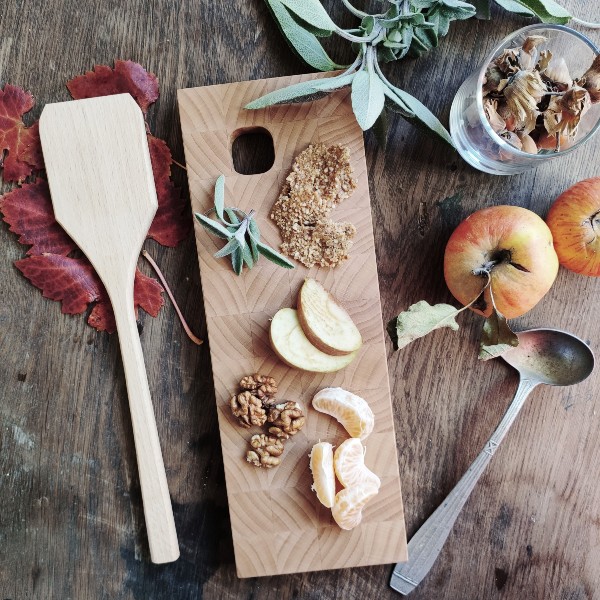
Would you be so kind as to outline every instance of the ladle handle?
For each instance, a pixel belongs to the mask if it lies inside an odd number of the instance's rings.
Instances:
[[[130,290],[111,294],[125,374],[143,504],[151,561],[155,563],[165,563],[177,560],[180,554],[168,486],[153,409],[134,310],[133,311],[133,284]]]
[[[409,562],[396,564],[390,582],[391,587],[405,595],[411,592],[427,575],[437,558],[455,522],[472,491],[491,459],[495,451],[513,423],[529,394],[538,383],[521,378],[518,388],[512,401],[499,424],[483,449],[460,480],[442,503],[426,521],[410,540],[408,547]]]

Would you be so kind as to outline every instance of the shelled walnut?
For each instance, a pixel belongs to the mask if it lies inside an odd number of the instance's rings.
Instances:
[[[286,439],[296,434],[304,425],[305,421],[305,417],[298,403],[291,401],[288,401],[267,407],[267,422],[271,424],[269,428],[269,433],[277,438]]]
[[[239,383],[241,390],[252,392],[255,396],[264,401],[273,398],[277,392],[277,385],[275,379],[269,376],[264,376],[257,373],[255,374],[244,377]]]
[[[282,441],[278,438],[269,436],[265,434],[256,434],[251,437],[250,444],[253,450],[248,450],[246,457],[247,461],[257,467],[271,468],[279,465],[281,461],[280,457],[283,452],[284,448]]]
[[[237,419],[240,425],[245,428],[249,428],[252,426],[260,426],[264,425],[267,419],[267,415],[263,405],[262,400],[249,391],[244,391],[230,398],[230,405],[232,412]]]

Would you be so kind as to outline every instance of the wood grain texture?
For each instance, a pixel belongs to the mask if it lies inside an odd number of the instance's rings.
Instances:
[[[292,270],[283,269],[264,259],[238,277],[232,272],[230,260],[212,257],[224,243],[196,224],[196,237],[209,336],[237,571],[240,578],[386,563],[406,560],[406,539],[387,368],[363,138],[352,112],[348,89],[314,103],[278,106],[259,111],[244,111],[243,106],[253,98],[313,76],[289,77],[179,90],[178,96],[193,212],[206,213],[214,204],[214,184],[219,174],[225,175],[225,204],[249,212],[253,208],[264,242],[277,249],[282,239],[269,215],[296,156],[312,143],[341,144],[351,149],[350,160],[358,189],[329,215],[335,220],[353,222],[358,230],[348,260],[334,269],[297,266]],[[353,531],[342,531],[312,491],[308,457],[315,442],[327,440],[338,446],[349,435],[334,419],[311,408],[311,400],[319,388],[339,385],[366,398],[376,416],[374,431],[365,442],[368,465],[379,463],[373,469],[383,480],[379,495],[365,507],[363,522]],[[362,334],[364,343],[353,363],[337,373],[320,374],[298,371],[279,361],[269,343],[269,321],[281,307],[296,307],[299,290],[306,276],[318,280],[346,307]],[[301,402],[308,422],[300,433],[286,442],[281,465],[271,470],[259,470],[243,460],[251,433],[238,425],[228,405],[241,377],[256,372],[276,377],[279,397]],[[231,152],[234,139],[243,133],[260,130],[270,132],[275,152],[273,165],[265,174],[241,175],[235,171]],[[270,551],[257,553],[256,548],[266,548]]]
[[[104,285],[113,308],[125,374],[151,560],[158,564],[175,561],[180,555],[168,487],[134,310],[134,277],[140,251],[158,207],[144,120],[140,108],[128,93],[46,105],[40,119],[40,135],[54,212],[57,221],[89,259]]]
[[[81,317],[62,316],[59,305],[45,299],[12,266],[26,251],[1,222],[0,231],[0,595],[3,600],[161,600],[398,599],[388,586],[391,565],[246,579],[236,578],[209,350],[189,342],[168,305],[155,320],[140,313],[141,337],[181,547],[181,559],[170,565],[152,565],[147,554],[141,498],[117,337],[94,332]],[[583,384],[564,390],[545,387],[535,391],[471,497],[428,579],[410,597],[415,600],[496,599],[590,600],[598,597],[600,532],[600,424],[597,401],[600,371]],[[159,76],[162,97],[148,113],[152,132],[168,141],[179,163],[184,159],[175,97],[177,89],[304,73],[310,69],[293,56],[272,21],[263,0],[217,3],[204,0],[108,0],[21,0],[0,6],[0,79],[33,91],[38,103],[32,115],[37,119],[44,103],[69,100],[65,80],[118,58],[137,60]],[[444,245],[457,223],[477,208],[501,202],[521,204],[544,216],[554,198],[577,180],[599,175],[600,136],[570,156],[526,174],[503,178],[475,172],[451,150],[394,116],[387,151],[380,150],[369,132],[365,143],[384,321],[417,300],[452,301],[443,281],[442,260]],[[481,319],[465,313],[459,332],[440,331],[388,357],[406,524],[410,537],[452,489],[498,422],[517,385],[517,375],[499,361],[482,364],[476,358]],[[530,22],[493,6],[493,20],[452,23],[449,34],[429,56],[385,66],[389,79],[416,96],[446,123],[453,94],[500,38]],[[537,308],[518,322],[518,327],[551,326],[569,329],[600,349],[598,281],[561,270],[555,285]],[[166,249],[149,240],[145,245],[166,274],[186,317],[201,337],[207,335],[195,242],[192,235],[178,249]],[[561,3],[582,19],[597,20],[597,2],[565,0]],[[337,0],[322,1],[340,27],[357,26]],[[333,56],[342,63],[352,60],[349,45],[339,40],[325,40]],[[178,185],[186,186],[185,172],[174,169]],[[587,31],[591,38],[600,45],[600,33]]]

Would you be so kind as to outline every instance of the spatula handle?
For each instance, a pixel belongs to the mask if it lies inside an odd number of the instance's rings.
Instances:
[[[143,356],[133,306],[133,291],[123,293],[121,298],[111,298],[114,310],[126,380],[144,510],[146,527],[152,563],[165,563],[177,560],[180,554],[168,486],[147,378]]]

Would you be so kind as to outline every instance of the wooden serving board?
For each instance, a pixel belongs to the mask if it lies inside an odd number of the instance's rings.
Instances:
[[[262,258],[252,270],[236,277],[229,260],[212,257],[223,244],[196,223],[196,237],[209,338],[237,572],[239,578],[387,563],[407,560],[406,536],[383,330],[368,185],[362,133],[353,116],[347,89],[315,102],[274,107],[258,111],[246,111],[242,106],[268,92],[315,76],[311,75],[279,78],[179,90],[178,98],[193,212],[205,212],[213,206],[214,183],[220,174],[225,174],[225,205],[257,211],[257,222],[265,241],[276,249],[281,241],[278,230],[268,215],[296,156],[312,142],[340,143],[349,147],[357,188],[352,196],[330,214],[334,221],[350,221],[358,228],[350,259],[335,269],[311,268],[283,269]],[[380,492],[364,509],[362,523],[352,531],[342,531],[312,490],[308,455],[314,443],[328,440],[336,446],[349,436],[334,419],[311,408],[312,397],[320,388],[339,385],[367,399],[375,414],[375,431],[365,440],[367,465],[383,480]],[[365,342],[353,364],[336,374],[313,374],[290,368],[278,360],[269,344],[269,320],[281,307],[295,307],[297,293],[306,276],[317,279],[341,301],[360,329]],[[244,461],[250,436],[260,431],[242,429],[231,415],[228,402],[242,376],[256,372],[274,376],[279,384],[278,398],[300,401],[308,420],[303,430],[286,442],[282,462],[276,469],[259,469]],[[230,150],[237,135],[259,128],[266,129],[273,138],[276,159],[270,171],[257,175],[236,174]]]

